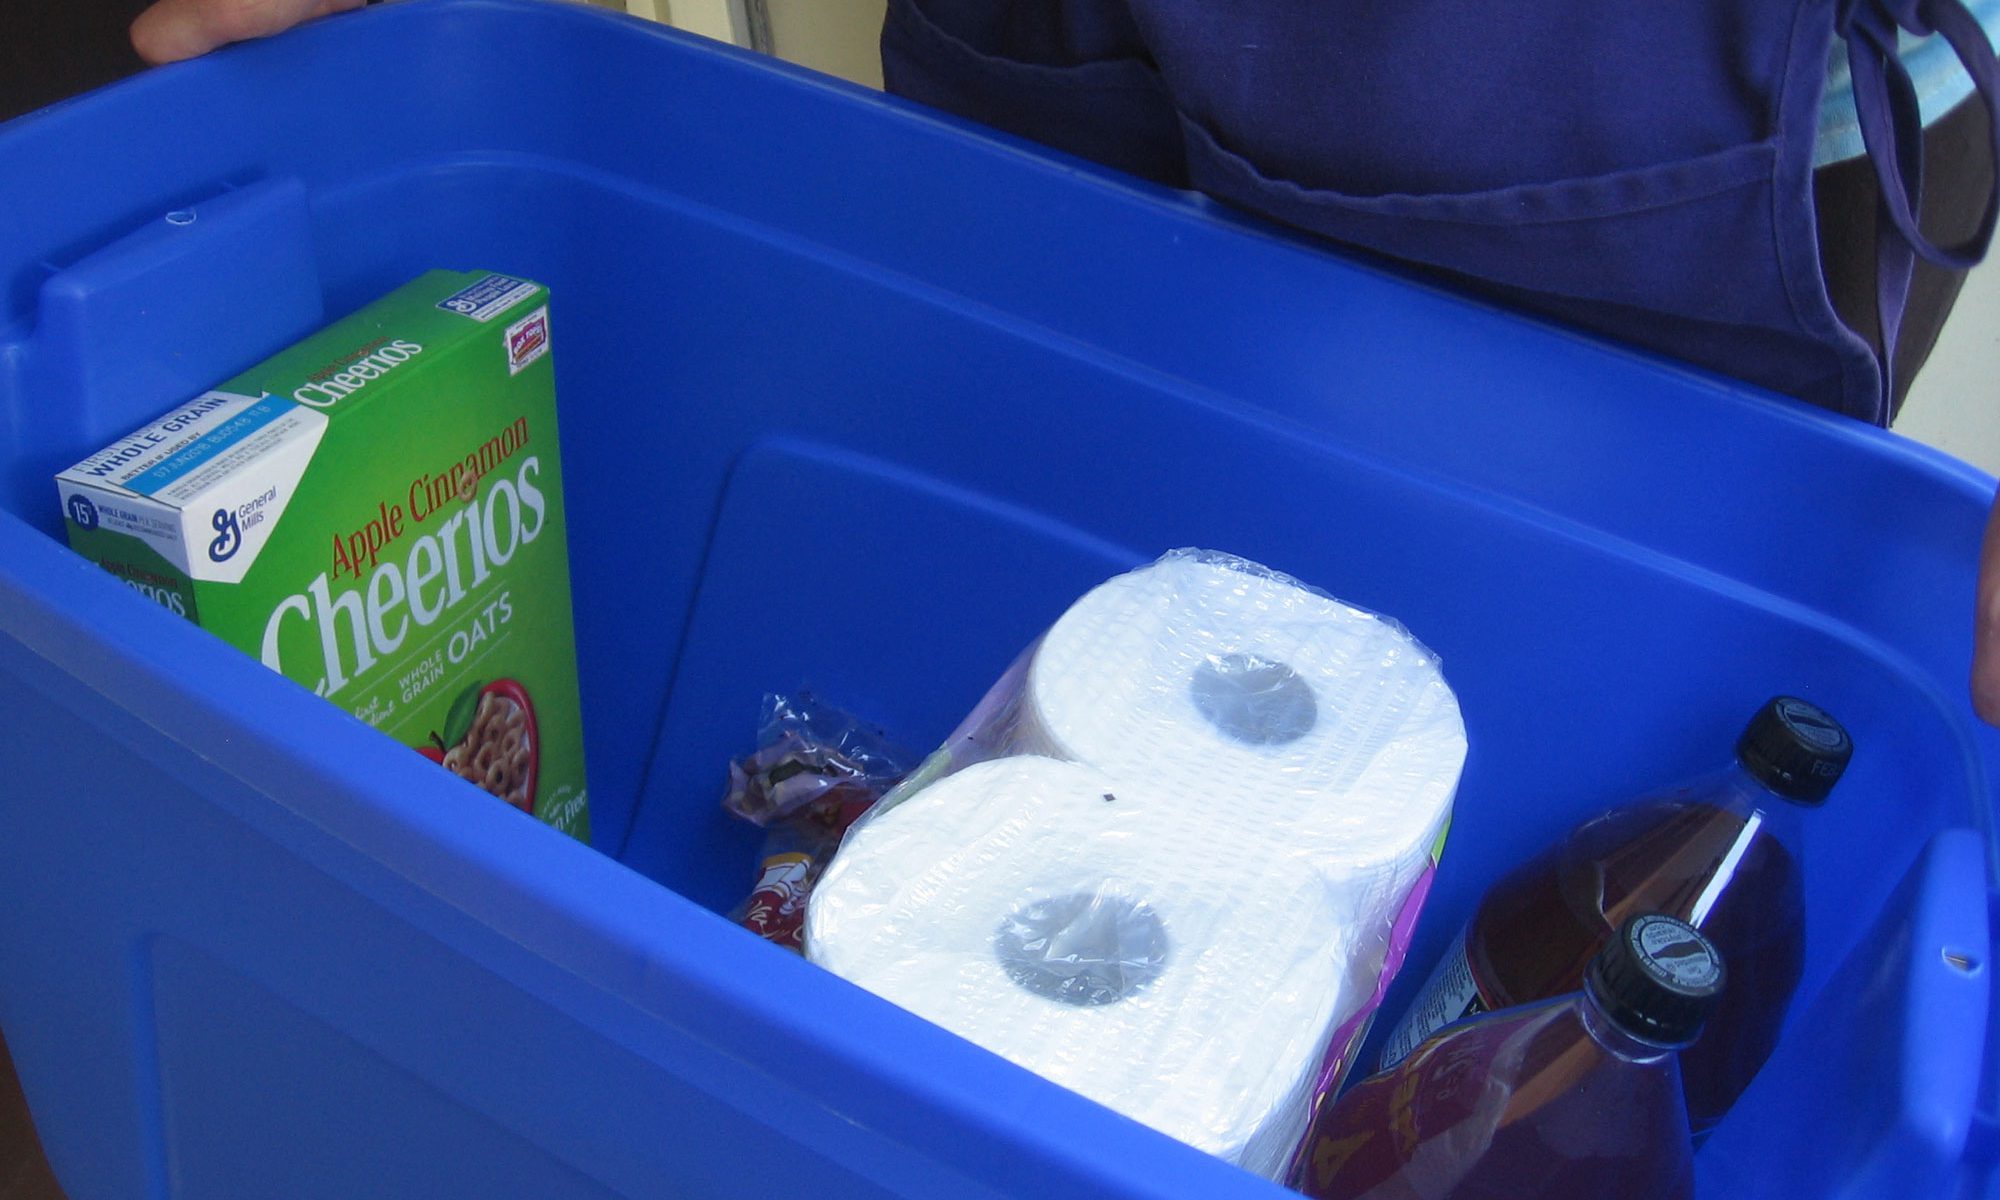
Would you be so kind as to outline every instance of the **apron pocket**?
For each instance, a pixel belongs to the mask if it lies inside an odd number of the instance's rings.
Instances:
[[[1807,332],[1813,325],[1787,288],[1778,224],[1778,141],[1747,143],[1711,154],[1598,175],[1461,193],[1356,196],[1272,177],[1222,145],[1206,127],[1182,115],[1192,186],[1250,211],[1352,246],[1441,271],[1502,302],[1870,420],[1877,377],[1865,345],[1848,335],[1839,346]],[[1829,308],[1819,320],[1831,329]]]
[[[1663,298],[1671,298],[1678,314],[1709,321],[1763,323],[1772,311],[1789,311],[1789,300],[1745,293],[1745,281],[1779,280],[1772,200],[1778,152],[1775,141],[1744,144],[1707,155],[1600,175],[1517,185],[1477,192],[1357,196],[1272,177],[1216,140],[1207,128],[1182,115],[1191,183],[1204,192],[1287,224],[1393,257],[1516,289],[1659,310]],[[1746,254],[1770,262],[1769,270],[1746,270]]]
[[[1131,53],[1120,55],[1116,30],[1101,30],[1096,38],[1054,29],[1046,38],[1032,38],[1012,27],[989,0],[890,0],[882,38],[884,80],[890,92],[1172,187],[1186,185],[1180,127],[1159,74],[1131,41]],[[1079,47],[1093,56],[1082,61],[1034,61],[1038,58],[1067,58],[1061,49]],[[964,9],[948,27],[943,19],[955,9]]]

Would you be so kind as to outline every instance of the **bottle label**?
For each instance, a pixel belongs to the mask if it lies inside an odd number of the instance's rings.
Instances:
[[[1298,1186],[1307,1196],[1323,1200],[1363,1196],[1626,1194],[1584,1184],[1563,1190],[1565,1166],[1586,1174],[1608,1159],[1591,1157],[1590,1148],[1579,1146],[1580,1160],[1539,1166],[1543,1188],[1520,1179],[1521,1166],[1493,1148],[1498,1122],[1515,1116],[1523,1120],[1516,1130],[1533,1125],[1537,1100],[1515,1111],[1515,1085],[1547,1064],[1529,1061],[1530,1046],[1556,1022],[1575,1023],[1569,1003],[1555,1003],[1529,1014],[1514,1014],[1432,1041],[1399,1067],[1363,1080],[1320,1116],[1306,1141]],[[1616,1160],[1618,1168],[1631,1165],[1630,1158]]]
[[[1462,929],[1418,993],[1418,997],[1383,1044],[1377,1070],[1387,1070],[1399,1063],[1434,1032],[1456,1021],[1488,1011],[1489,1006],[1479,990],[1470,965],[1466,949],[1467,930]]]

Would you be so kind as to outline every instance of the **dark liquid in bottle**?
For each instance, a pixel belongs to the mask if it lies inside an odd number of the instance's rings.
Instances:
[[[1803,965],[1803,897],[1799,869],[1782,842],[1760,826],[1765,818],[1704,803],[1666,799],[1610,813],[1576,829],[1570,837],[1505,878],[1488,894],[1466,935],[1466,956],[1489,1008],[1526,1003],[1579,989],[1588,963],[1626,918],[1640,912],[1663,912],[1692,923],[1710,938],[1730,967],[1731,982],[1701,1037],[1681,1055],[1690,1127],[1699,1134],[1721,1119],[1770,1054]]]
[[[1688,1200],[1694,1192],[1686,1120],[1672,1053],[1654,1050],[1651,1062],[1630,1062],[1606,1050],[1586,1029],[1581,996],[1491,1015],[1457,1026],[1423,1045],[1398,1067],[1355,1085],[1314,1133],[1303,1161],[1300,1184],[1309,1196],[1335,1200]]]

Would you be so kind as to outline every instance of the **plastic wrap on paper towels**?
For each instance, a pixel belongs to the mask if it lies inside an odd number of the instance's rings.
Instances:
[[[810,941],[817,961],[885,998],[1122,1113],[1230,1159],[1282,1157],[1304,1128],[1273,1129],[1272,1113],[1300,1112],[1347,986],[1340,965],[1355,934],[1355,919],[1300,860],[1265,856],[1252,838],[1214,846],[1211,826],[1180,807],[1086,766],[1037,756],[978,763],[937,783],[856,833],[820,882],[840,903],[821,903]]]
[[[806,939],[812,959],[882,996],[1056,1081],[1178,1138],[1275,1179],[1283,1173],[1317,1092],[1334,1081],[1322,1065],[1355,1039],[1394,963],[1447,821],[1466,744],[1457,704],[1432,655],[1399,626],[1243,560],[1184,550],[1097,587],[1062,616],[923,769],[852,830],[812,898]]]
[[[1466,747],[1459,709],[1434,657],[1399,626],[1243,561],[1181,552],[1099,586],[1071,608],[1044,637],[1030,659],[1014,737],[1021,748],[1098,766],[1114,775],[1160,777],[1182,801],[1214,809],[1220,822],[1251,827],[1272,844],[1293,848],[1346,878],[1400,897],[1423,867],[1449,808]]]

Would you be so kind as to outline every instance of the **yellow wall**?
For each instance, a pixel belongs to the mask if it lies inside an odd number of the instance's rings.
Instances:
[[[782,58],[877,88],[882,85],[878,42],[887,0],[765,0],[776,54]]]

